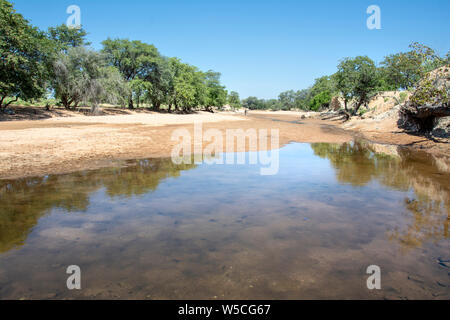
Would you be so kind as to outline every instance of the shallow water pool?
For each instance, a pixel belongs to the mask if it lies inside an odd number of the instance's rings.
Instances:
[[[450,251],[449,228],[450,194],[450,165],[446,159],[405,149],[359,142],[345,144],[290,144],[280,150],[280,167],[277,175],[261,177],[258,165],[174,165],[170,159],[155,159],[128,161],[112,168],[68,174],[0,182],[0,299],[351,299],[450,299]],[[80,266],[82,276],[82,290],[68,290],[66,268],[71,265]],[[381,290],[368,290],[366,268],[375,264],[381,268]]]

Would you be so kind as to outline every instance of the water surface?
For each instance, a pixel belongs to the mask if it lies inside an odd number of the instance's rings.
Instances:
[[[290,144],[280,150],[280,172],[274,176],[261,176],[258,165],[174,165],[169,158],[128,161],[117,167],[76,173],[0,182],[0,299],[324,299],[419,299],[450,299],[450,251],[449,228],[450,193],[450,166],[445,159],[405,149],[355,142],[341,145],[327,144]],[[69,291],[66,286],[66,267],[77,264],[82,270],[82,291]],[[382,269],[382,290],[368,291],[366,267],[377,264]]]

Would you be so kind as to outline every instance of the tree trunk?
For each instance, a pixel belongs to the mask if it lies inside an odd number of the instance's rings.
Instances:
[[[354,110],[353,111],[352,115],[354,116],[358,114],[357,113],[362,105],[363,105],[364,100],[362,97],[358,102]]]
[[[129,98],[128,105],[129,109],[134,109],[133,100],[131,96]]]
[[[61,102],[63,105],[65,109],[70,110],[70,107],[71,101],[69,101],[69,98],[65,95],[64,94],[61,98]]]
[[[91,108],[91,113],[94,115],[98,115],[99,113],[99,107],[97,103],[96,104],[95,102]]]
[[[3,102],[6,97],[7,96],[2,96],[0,100],[0,110],[3,110]]]

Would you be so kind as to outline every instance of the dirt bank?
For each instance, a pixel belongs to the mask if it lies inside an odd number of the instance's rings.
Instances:
[[[309,119],[301,120],[298,112],[253,112],[247,117],[238,114],[228,113],[211,114],[205,113],[185,115],[162,114],[146,112],[128,112],[124,115],[110,115],[98,117],[89,117],[78,115],[50,117],[44,120],[12,121],[0,122],[0,179],[16,178],[77,171],[111,165],[112,161],[138,158],[169,157],[173,148],[178,142],[170,140],[174,129],[185,128],[193,134],[194,122],[202,122],[204,131],[211,128],[218,129],[224,134],[227,129],[272,129],[279,129],[281,147],[290,142],[319,142],[340,143],[350,141],[356,136],[365,136],[377,142],[409,145],[449,155],[448,144],[441,145],[423,138],[396,132],[373,132],[363,128],[344,130],[339,123],[334,122]]]
[[[299,119],[306,114],[303,112],[287,112],[283,111],[275,112],[268,112],[262,111],[252,112],[252,115],[262,118],[268,118],[285,121],[292,121],[296,120],[300,122],[316,123],[322,125],[322,127],[332,127],[335,129],[341,129],[348,134],[360,138],[366,139],[375,143],[399,145],[425,151],[431,153],[450,157],[450,139],[432,137],[430,138],[420,135],[410,134],[399,128],[397,123],[398,119],[398,109],[390,108],[392,109],[379,110],[373,115],[362,117],[353,117],[348,122],[340,121],[331,121],[313,120],[314,116],[310,119]]]

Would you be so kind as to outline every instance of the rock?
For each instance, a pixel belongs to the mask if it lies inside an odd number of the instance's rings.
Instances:
[[[443,138],[450,138],[450,117],[441,117],[443,118],[438,118],[435,120],[435,124],[433,129],[431,133],[432,133],[433,136]]]
[[[399,126],[409,131],[421,133],[432,134],[440,137],[444,137],[448,136],[448,119],[441,119],[450,117],[450,103],[449,99],[450,93],[450,69],[447,67],[442,67],[431,72],[425,77],[421,81],[407,103],[402,106],[400,110],[400,117],[398,122]]]
[[[340,102],[338,97],[336,96],[334,97],[333,97],[330,103],[329,108],[330,110],[337,111],[341,109],[342,107],[341,103]]]

